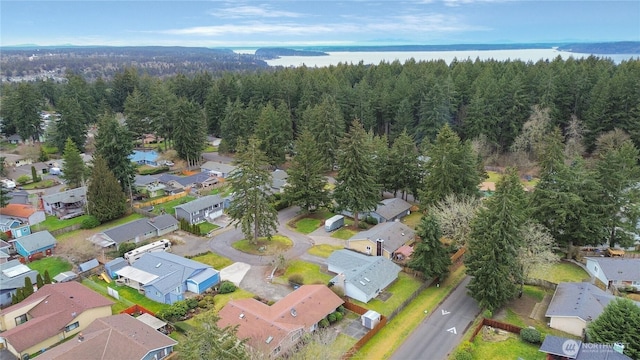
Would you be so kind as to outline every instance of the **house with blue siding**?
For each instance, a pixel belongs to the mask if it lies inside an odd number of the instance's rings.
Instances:
[[[0,306],[4,307],[11,304],[12,300],[12,295],[16,294],[18,289],[23,287],[25,284],[25,278],[28,277],[32,280],[32,284],[36,284],[38,272],[29,268],[27,265],[23,264],[18,260],[12,260],[5,263],[0,264]]]
[[[115,272],[118,276],[117,283],[123,284],[138,290],[143,290],[146,297],[159,303],[172,304],[177,301],[184,300],[186,291],[197,295],[220,283],[220,273],[208,265],[173,254],[165,252],[154,252],[145,254],[132,265],[123,267]]]
[[[20,255],[31,260],[33,256],[40,254],[44,256],[48,256],[52,254],[53,250],[57,243],[56,239],[49,232],[45,230],[21,237],[14,241],[14,245],[17,252]]]
[[[11,238],[17,238],[31,234],[30,226],[26,223],[24,223],[20,220],[16,219],[0,214],[0,231],[5,233]]]

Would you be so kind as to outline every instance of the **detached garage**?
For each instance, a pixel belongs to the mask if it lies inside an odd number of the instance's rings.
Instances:
[[[220,273],[212,268],[208,268],[190,278],[186,280],[187,286],[187,290],[194,293],[199,294],[214,286],[220,282]]]

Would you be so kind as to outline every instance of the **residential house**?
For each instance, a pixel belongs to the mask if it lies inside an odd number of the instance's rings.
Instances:
[[[379,256],[369,256],[352,251],[344,249],[335,251],[330,255],[327,261],[329,271],[338,274],[331,281],[334,285],[343,289],[345,295],[362,302],[366,303],[380,294],[380,292],[396,280],[401,268],[385,257]]]
[[[24,223],[20,220],[13,218],[0,214],[0,231],[4,232],[10,239],[18,238],[22,236],[29,235],[31,231],[29,224]]]
[[[167,214],[151,218],[141,218],[103,231],[92,236],[90,240],[98,245],[104,247],[117,246],[122,243],[131,241],[136,243],[167,234],[172,232],[178,229],[178,221],[172,216]]]
[[[223,199],[218,195],[208,195],[186,203],[174,207],[175,211],[175,215],[178,220],[184,219],[190,223],[188,224],[196,224],[217,218],[223,215]]]
[[[144,194],[149,197],[156,197],[161,196],[165,194],[166,185],[159,182],[159,178],[149,175],[136,175],[134,181],[134,185],[136,192]]]
[[[204,189],[209,188],[218,183],[218,178],[214,176],[204,173],[198,173],[193,175],[187,176],[178,176],[170,174],[163,174],[158,178],[159,182],[173,188],[180,189],[192,189],[190,188]]]
[[[222,179],[225,179],[229,177],[229,174],[237,168],[236,166],[219,162],[207,161],[201,167],[201,172],[207,173]]]
[[[158,165],[159,156],[157,152],[153,150],[149,151],[142,151],[134,150],[132,154],[129,157],[130,161],[135,163],[139,165],[146,165],[154,167],[157,167]]]
[[[165,252],[154,252],[145,254],[131,265],[123,267],[115,272],[118,276],[118,282],[138,290],[142,290],[147,298],[161,303],[170,304],[180,300],[184,300],[186,291],[196,294],[200,294],[221,282],[219,272],[208,265],[173,254]]]
[[[616,348],[616,345],[608,344],[587,343],[577,340],[560,337],[548,334],[544,337],[544,341],[540,347],[539,351],[545,353],[547,360],[631,360],[631,358],[623,354],[621,347]]]
[[[16,293],[18,289],[24,287],[25,283],[25,278],[29,277],[34,285],[36,283],[38,272],[29,268],[27,265],[23,264],[18,260],[11,260],[4,263],[0,263],[0,306],[3,307],[10,305],[12,301],[12,296]]]
[[[20,144],[24,141],[23,140],[18,134],[14,134],[7,137],[6,138],[7,142],[8,142],[11,144]]]
[[[15,252],[15,249],[13,249],[12,245],[2,240],[0,240],[0,264],[8,263],[6,262],[10,261],[10,259],[13,252]]]
[[[318,323],[328,315],[334,312],[345,302],[325,285],[303,285],[274,304],[270,306],[251,298],[231,300],[219,313],[218,327],[238,326],[237,338],[247,339],[248,345],[268,356],[276,357],[287,352],[300,340],[303,334],[315,331],[318,327]]]
[[[55,216],[61,219],[68,219],[83,215],[85,212],[87,188],[85,185],[74,189],[42,196],[41,198],[42,202],[42,207],[47,214]]]
[[[159,360],[167,358],[172,352],[177,342],[135,317],[125,314],[119,314],[96,319],[80,334],[76,336],[77,341],[68,341],[38,355],[38,360],[66,360],[89,359],[95,358],[96,354],[100,354],[100,359]]]
[[[613,286],[617,288],[622,287],[634,287],[636,291],[640,291],[640,258],[606,257],[586,257],[586,266],[589,273],[603,283],[607,287]]]
[[[285,170],[277,169],[271,173],[272,178],[271,189],[270,189],[272,193],[283,193],[286,185],[287,185],[288,174]]]
[[[350,249],[369,255],[383,256],[388,259],[395,260],[396,256],[395,252],[401,247],[415,242],[415,231],[403,223],[395,222],[385,222],[378,224],[367,230],[356,234],[347,240],[345,248]]]
[[[57,244],[56,239],[47,230],[31,233],[30,235],[23,236],[12,241],[17,252],[21,256],[31,260],[40,256],[50,256],[53,252],[53,250]]]
[[[113,279],[115,279],[119,276],[115,273],[124,267],[129,265],[129,263],[122,257],[118,257],[106,263],[105,262],[104,269],[105,271],[108,276]]]
[[[34,225],[44,221],[46,218],[44,211],[37,210],[36,208],[30,205],[26,204],[13,204],[11,203],[4,207],[0,209],[0,213],[5,216],[11,218],[17,219],[24,223],[30,225]]]
[[[5,347],[18,358],[22,359],[25,354],[33,355],[51,347],[64,340],[69,338],[82,331],[95,319],[112,315],[111,306],[114,302],[77,282],[71,282],[47,284],[21,302],[0,311],[0,329]]]
[[[390,198],[388,199],[384,199],[379,203],[374,211],[359,213],[359,218],[363,219],[366,217],[372,217],[379,223],[397,221],[410,214],[410,210],[412,205],[400,198]],[[354,217],[354,214],[347,210],[345,210],[341,213],[350,217]]]
[[[10,204],[30,204],[29,199],[29,193],[25,191],[18,190],[18,191],[15,190],[8,193],[9,201]]]
[[[575,283],[560,283],[556,288],[555,292],[546,312],[545,316],[550,318],[549,327],[557,329],[576,336],[583,336],[583,332],[589,322],[596,319],[603,311],[609,302],[615,299],[615,297],[592,284],[585,282],[579,282]]]

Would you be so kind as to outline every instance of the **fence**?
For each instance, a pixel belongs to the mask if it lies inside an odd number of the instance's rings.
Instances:
[[[388,317],[388,321],[390,321],[396,316],[412,301],[424,290],[430,286],[432,285],[435,280],[431,279],[430,281],[425,282],[412,294],[395,309]]]
[[[62,228],[51,231],[49,231],[54,237],[62,234],[80,229],[82,224],[77,223],[63,228]]]
[[[557,284],[550,282],[546,280],[540,279],[527,278],[526,280],[525,278],[524,284],[528,285],[532,285],[542,287],[548,289],[555,290],[557,286]]]
[[[474,331],[469,341],[473,342],[475,338],[485,325],[500,329],[519,335],[522,328],[511,324],[505,323],[491,319],[483,318],[482,322],[480,322]]]
[[[151,206],[161,204],[167,202],[184,197],[188,196],[190,192],[191,188],[185,188],[183,192],[173,195],[171,195],[156,199],[147,201],[142,203],[137,204],[133,205],[138,208]]]
[[[125,313],[130,315],[137,314],[141,314],[146,313],[150,315],[155,316],[155,314],[149,310],[139,305],[135,304],[135,305],[121,311],[121,313]]]
[[[380,322],[372,329],[368,332],[359,340],[342,356],[341,360],[346,360],[350,359],[376,334],[387,324],[388,320],[384,315],[381,315]],[[343,304],[345,308],[358,314],[362,315],[369,310],[356,304],[347,301]]]

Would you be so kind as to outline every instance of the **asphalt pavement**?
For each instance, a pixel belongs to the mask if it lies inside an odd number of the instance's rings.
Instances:
[[[480,311],[476,301],[468,295],[466,287],[471,277],[466,277],[434,311],[426,317],[423,321],[407,338],[391,357],[392,360],[406,360],[423,359],[436,360],[447,359],[448,355],[455,349],[460,342],[465,332]],[[416,316],[426,316],[423,314],[416,314]]]

